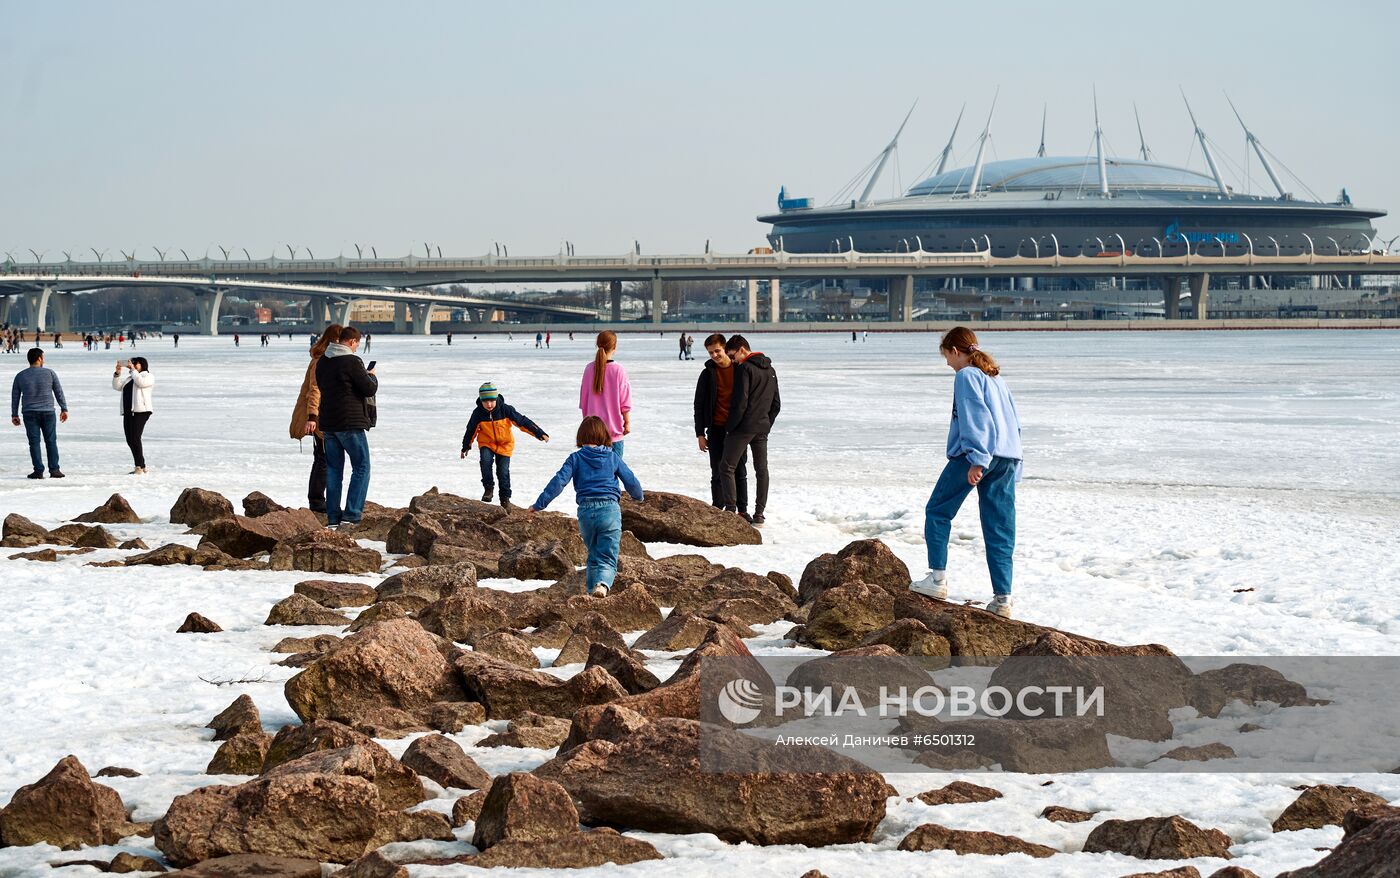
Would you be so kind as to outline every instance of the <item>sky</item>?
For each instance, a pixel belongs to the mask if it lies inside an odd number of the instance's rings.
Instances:
[[[1354,2],[1341,7],[1295,2],[1197,2],[1099,7],[1041,3],[657,2],[517,3],[191,2],[0,0],[0,252],[61,258],[184,248],[192,258],[218,249],[327,257],[373,246],[382,257],[439,248],[446,255],[480,255],[503,243],[513,256],[557,253],[567,240],[579,254],[702,252],[740,252],[765,242],[756,215],[773,210],[778,187],[826,203],[883,148],[911,105],[917,105],[877,196],[913,184],[941,150],[961,105],[968,109],[954,149],[958,164],[970,164],[994,93],[999,90],[991,139],[993,159],[1032,155],[1046,107],[1049,154],[1084,156],[1092,150],[1094,90],[1110,153],[1131,158],[1138,148],[1133,103],[1157,159],[1205,169],[1178,89],[1184,89],[1226,167],[1245,167],[1245,141],[1225,91],[1269,150],[1325,201],[1346,187],[1356,204],[1400,211],[1400,114],[1394,46],[1400,3]],[[1252,189],[1267,192],[1268,180],[1251,156]],[[1384,238],[1400,233],[1400,221],[1388,216],[1378,224]],[[1243,190],[1244,177],[1226,170],[1227,182]]]

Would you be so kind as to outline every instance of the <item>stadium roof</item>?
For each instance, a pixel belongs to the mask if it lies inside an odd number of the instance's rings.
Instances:
[[[987,162],[983,169],[978,191],[1073,190],[1098,188],[1098,170],[1095,157],[1037,157]],[[1128,159],[1106,159],[1109,186],[1115,190],[1155,190],[1216,192],[1215,182],[1211,176],[1184,168],[1154,162]],[[921,181],[908,190],[906,196],[949,195],[968,191],[975,169],[966,167],[948,171]]]

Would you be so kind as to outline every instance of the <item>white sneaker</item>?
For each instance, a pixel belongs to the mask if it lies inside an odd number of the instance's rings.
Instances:
[[[608,596],[609,590],[607,586],[602,584],[596,584],[590,595],[595,598],[604,598]]]
[[[948,593],[946,574],[940,575],[931,571],[922,579],[911,583],[910,590],[924,596],[940,600],[946,600]]]
[[[1008,618],[1012,618],[1012,600],[1010,596],[994,595],[991,601],[988,602],[986,609],[999,617]]]

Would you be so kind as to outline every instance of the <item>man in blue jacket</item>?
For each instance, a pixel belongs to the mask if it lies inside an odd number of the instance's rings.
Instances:
[[[12,425],[19,426],[23,421],[26,431],[33,471],[28,475],[30,479],[44,479],[44,462],[40,447],[41,438],[47,455],[49,476],[53,478],[62,478],[56,436],[56,424],[68,421],[68,409],[60,381],[54,371],[45,367],[43,350],[36,347],[27,352],[29,367],[16,375],[12,387],[11,399]],[[55,412],[55,400],[60,411]]]

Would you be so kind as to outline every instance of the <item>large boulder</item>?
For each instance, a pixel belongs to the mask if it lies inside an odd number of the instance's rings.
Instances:
[[[438,648],[438,642],[415,621],[401,619],[376,623],[346,638],[338,648],[313,662],[285,684],[284,690],[290,707],[305,721],[327,718],[350,724],[366,719],[378,708],[390,708],[411,713],[428,708],[434,702],[467,700],[457,676]]]
[[[115,789],[94,782],[76,756],[65,756],[44,778],[16,790],[8,805],[0,810],[0,846],[24,846],[47,843],[69,851],[80,847],[112,844],[140,830],[129,821],[129,815]]]
[[[956,830],[930,823],[917,827],[900,842],[898,849],[902,851],[924,851],[949,850],[959,854],[999,855],[1012,854],[1024,854],[1037,858],[1051,857],[1059,851],[1045,845],[1028,842],[1017,837],[984,831]]]
[[[1265,665],[1234,663],[1225,667],[1204,671],[1194,676],[1189,693],[1189,703],[1205,716],[1217,717],[1227,704],[1235,700],[1250,704],[1269,702],[1285,707],[1326,705],[1330,702],[1309,697],[1304,686],[1287,679],[1278,671]]]
[[[506,732],[494,734],[477,743],[479,747],[494,747],[505,746],[521,748],[550,750],[559,747],[568,737],[572,725],[569,721],[561,718],[546,716],[530,712],[526,712],[510,720]]]
[[[660,492],[648,492],[644,501],[637,502],[624,498],[621,504],[623,529],[631,531],[642,542],[662,542],[704,547],[712,547],[762,544],[760,532],[735,514],[726,512],[706,502],[682,495]]]
[[[930,631],[924,624],[916,619],[901,618],[881,628],[871,632],[861,639],[859,646],[887,645],[902,655],[913,657],[951,657],[951,646],[947,639]]]
[[[1355,787],[1323,784],[1306,788],[1282,813],[1272,824],[1273,832],[1280,832],[1304,829],[1315,829],[1330,825],[1342,825],[1348,813],[1354,810],[1377,806],[1388,806],[1386,798]]]
[[[271,609],[264,625],[305,626],[344,626],[351,622],[350,618],[326,607],[305,595],[294,593],[275,604]]]
[[[563,602],[550,605],[540,613],[537,620],[540,627],[546,626],[555,621],[562,621],[571,626],[577,625],[589,613],[597,613],[619,631],[646,631],[662,621],[660,609],[645,587],[637,585],[620,592],[614,592],[601,599],[585,595],[574,595]]]
[[[578,814],[568,791],[557,783],[527,773],[513,772],[496,779],[492,784],[476,820],[472,844],[482,851],[504,841],[528,842],[546,840],[576,833],[579,828]]]
[[[112,494],[106,502],[89,512],[75,517],[72,521],[94,524],[138,524],[142,521],[126,500],[119,494]]]
[[[453,565],[431,565],[414,568],[389,576],[375,588],[375,602],[393,601],[411,612],[416,612],[426,606],[464,589],[473,589],[477,587],[478,574],[474,564],[457,564]]]
[[[378,573],[383,560],[379,552],[362,547],[348,534],[318,528],[280,541],[272,550],[269,560],[269,568],[273,570],[295,570],[336,574]]]
[[[96,549],[113,549],[118,547],[118,542],[102,525],[95,525],[84,530],[72,543],[73,547]]]
[[[12,545],[7,542],[5,546],[16,548],[26,548],[32,545],[37,545],[46,540],[50,533],[46,529],[23,516],[16,513],[10,513],[4,518],[3,523],[0,527],[0,533],[6,541],[12,538],[26,538],[34,540],[28,545]]]
[[[183,489],[170,511],[170,520],[172,524],[184,524],[192,527],[210,522],[218,519],[232,517],[235,513],[232,503],[219,493],[195,487]]]
[[[564,718],[570,717],[581,707],[609,702],[625,696],[627,691],[604,670],[595,666],[565,680],[541,671],[529,670],[488,656],[471,653],[458,658],[456,665],[466,692],[471,699],[485,705],[489,719],[513,719],[527,712],[532,712]]]
[[[977,769],[999,764],[1006,771],[1029,773],[1079,772],[1117,765],[1109,749],[1105,730],[1091,718],[1049,718],[1021,721],[998,718],[940,721],[936,718],[909,714],[900,718],[896,730],[911,739],[910,750],[921,751],[914,759],[919,764],[939,770]],[[960,740],[970,742],[966,747],[959,745]],[[928,746],[919,745],[921,740],[930,742]]]
[[[908,590],[911,580],[908,568],[882,541],[871,539],[852,542],[835,554],[824,554],[808,563],[802,574],[798,587],[798,599],[801,604],[810,604],[824,591],[851,582],[862,582],[897,595]]]
[[[1173,860],[1207,857],[1230,859],[1231,838],[1220,830],[1202,828],[1178,816],[1145,818],[1134,820],[1111,819],[1097,826],[1089,835],[1082,850],[1087,853],[1115,852],[1142,859],[1156,859]]]
[[[598,642],[590,644],[585,669],[596,667],[601,668],[620,683],[631,696],[650,691],[660,685],[660,680],[649,670],[628,650]]]
[[[532,669],[540,667],[539,660],[534,652],[530,642],[523,635],[507,630],[502,630],[477,638],[473,645],[473,650],[506,661],[524,668]]]
[[[205,769],[205,774],[216,775],[256,775],[260,773],[273,737],[260,730],[252,732],[242,732],[231,737],[223,742]]]
[[[570,664],[585,662],[588,657],[590,647],[594,644],[602,644],[624,650],[626,646],[621,634],[601,614],[589,612],[577,621],[573,626],[571,635],[554,660],[553,666],[558,667]]]
[[[181,878],[321,878],[322,873],[321,864],[314,859],[255,854],[237,854],[208,859],[169,874]]]
[[[702,642],[711,629],[718,627],[717,623],[692,613],[674,610],[664,620],[641,635],[633,644],[634,649],[672,652],[693,649]]]
[[[674,612],[691,612],[713,619],[731,617],[747,624],[768,624],[788,616],[797,610],[796,595],[789,581],[776,575],[763,576],[736,568],[726,568],[696,586],[692,586],[674,596]]]
[[[205,727],[215,731],[213,741],[223,741],[240,734],[262,732],[260,713],[250,696],[244,694],[239,696],[226,708],[214,717]]]
[[[539,870],[548,874],[551,870],[593,868],[605,866],[622,866],[643,861],[662,859],[662,855],[649,843],[622,835],[608,827],[536,841],[502,841],[481,853],[450,858],[418,861],[425,865],[469,865],[484,869],[498,868]]]
[[[823,845],[869,842],[885,813],[886,801],[894,792],[879,775],[851,760],[820,747],[801,745],[777,747],[753,737],[690,720],[666,718],[651,721],[612,740],[594,739],[552,760],[534,772],[565,787],[576,802],[583,823],[676,834],[711,833],[730,843]],[[715,764],[702,765],[702,749]]]
[[[431,632],[452,641],[470,644],[485,635],[501,629],[515,626],[511,624],[515,620],[494,602],[487,598],[486,589],[468,589],[443,598],[428,605],[420,611],[417,618],[422,627]]]
[[[359,774],[375,784],[385,807],[398,810],[410,807],[428,798],[417,773],[403,764],[367,735],[339,723],[327,720],[318,720],[300,725],[287,725],[279,731],[268,747],[261,771],[267,773],[311,755],[332,751],[342,752],[350,748],[358,748],[368,754],[372,768]]]
[[[400,761],[406,766],[446,788],[484,789],[490,784],[491,778],[457,743],[439,733],[416,739],[406,750]]]
[[[254,491],[243,498],[242,503],[243,513],[246,517],[255,518],[276,512],[284,511],[287,507],[283,506],[261,491]]]
[[[1276,878],[1395,878],[1400,875],[1400,816],[1390,816],[1370,822],[1366,827],[1348,835],[1325,857],[1314,865],[1282,873]]]
[[[199,545],[215,547],[234,557],[245,558],[273,550],[278,543],[303,533],[322,530],[322,525],[313,513],[306,509],[290,509],[253,518],[235,515],[208,523]]]
[[[367,606],[375,602],[376,594],[373,588],[362,583],[341,582],[328,580],[305,580],[294,585],[294,593],[303,595],[328,608],[360,607]]]
[[[887,590],[861,582],[853,581],[820,592],[811,605],[807,620],[798,639],[800,643],[822,649],[837,651],[859,646],[867,636],[891,624],[894,620],[894,598]]]
[[[555,580],[574,572],[576,564],[579,560],[579,552],[566,541],[556,539],[542,543],[532,542],[519,544],[502,552],[498,564],[499,577],[523,580]]]
[[[1042,635],[1056,630],[1019,620],[1004,618],[980,608],[936,600],[905,590],[895,596],[894,619],[910,618],[919,621],[930,631],[948,640],[952,657],[987,659],[996,664],[1020,647],[1034,643]]]
[[[223,630],[219,625],[206,617],[196,612],[191,612],[186,617],[179,628],[177,628],[176,633],[218,633]]]

